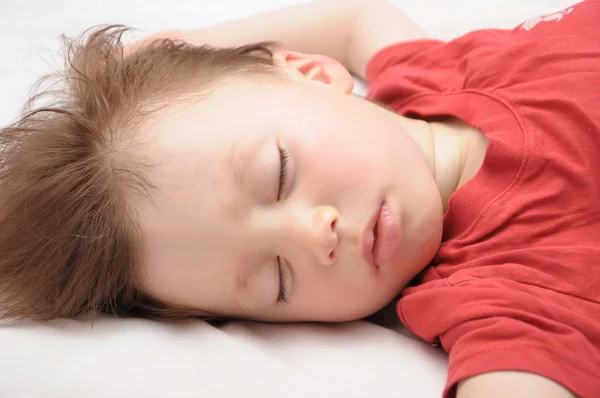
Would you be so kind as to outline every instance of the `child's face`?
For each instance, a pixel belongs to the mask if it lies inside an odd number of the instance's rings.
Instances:
[[[337,89],[307,80],[297,79],[289,82],[231,82],[218,88],[206,99],[172,105],[158,117],[149,132],[155,141],[150,178],[159,189],[153,196],[153,204],[142,204],[139,210],[145,247],[143,281],[146,289],[160,299],[232,317],[271,321],[342,321],[358,319],[374,313],[391,301],[412,278],[429,263],[439,246],[442,222],[441,199],[422,151],[402,127],[400,117],[381,107]],[[392,261],[373,267],[362,256],[362,236],[366,226],[383,201],[387,201],[400,225],[401,237],[399,248]],[[289,159],[282,197],[278,202],[280,184],[280,147],[286,149]],[[279,302],[281,284],[278,256],[283,260],[282,272],[287,296],[286,305]]]

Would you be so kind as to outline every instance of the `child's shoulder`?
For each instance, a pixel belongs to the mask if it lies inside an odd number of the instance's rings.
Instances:
[[[430,39],[399,43],[383,49],[371,59],[368,70],[369,83],[376,83],[383,75],[394,76],[394,68],[398,75],[412,74],[412,81],[432,80],[426,84],[430,87],[445,85],[454,90],[461,88],[488,88],[492,89],[539,78],[545,78],[552,74],[562,74],[565,68],[571,72],[593,64],[597,71],[600,64],[600,40],[595,39],[600,33],[597,27],[600,22],[600,0],[588,0],[547,15],[539,16],[525,21],[512,29],[483,29],[470,32],[449,41],[435,40]]]

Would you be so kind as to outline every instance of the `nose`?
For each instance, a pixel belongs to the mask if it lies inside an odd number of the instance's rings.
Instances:
[[[313,214],[308,216],[308,222],[300,223],[306,225],[304,228],[298,228],[299,236],[298,238],[309,252],[311,252],[319,263],[325,265],[332,265],[335,261],[335,251],[338,241],[336,230],[336,224],[339,218],[339,213],[333,206],[319,206],[313,210]]]

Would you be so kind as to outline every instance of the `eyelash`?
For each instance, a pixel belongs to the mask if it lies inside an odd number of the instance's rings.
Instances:
[[[288,150],[284,146],[279,148],[280,159],[281,169],[280,167],[279,189],[278,194],[277,201],[280,201],[285,191],[286,183],[286,178],[288,169],[288,165],[290,157]],[[277,300],[280,304],[285,305],[288,300],[287,293],[286,289],[287,281],[285,274],[283,271],[282,261],[281,257],[277,256],[278,269],[279,273],[279,292]]]
[[[281,147],[279,148],[280,158],[280,162],[281,166],[280,170],[279,187],[277,201],[281,200],[283,193],[285,190],[288,165],[290,156],[287,148]]]
[[[284,305],[286,304],[288,300],[286,288],[287,280],[282,270],[282,261],[281,257],[277,256],[277,260],[279,272],[279,292],[278,297],[277,299],[280,304]]]

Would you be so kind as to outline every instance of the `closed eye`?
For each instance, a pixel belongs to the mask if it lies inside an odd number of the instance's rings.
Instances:
[[[277,300],[282,304],[284,305],[287,303],[288,299],[286,287],[287,283],[287,280],[286,275],[283,270],[282,259],[278,255],[277,259],[279,272],[279,292]]]
[[[279,186],[277,198],[277,201],[280,201],[284,195],[287,181],[288,165],[290,157],[288,149],[284,147],[279,147],[280,161],[280,169]]]
[[[287,147],[279,146],[280,162],[280,169],[279,186],[277,198],[278,203],[282,199],[286,191],[287,186],[288,166],[290,159],[290,155]],[[280,304],[284,305],[288,302],[288,298],[286,289],[287,283],[286,273],[284,271],[283,259],[279,256],[277,256],[277,261],[279,277],[279,291],[277,300]]]

